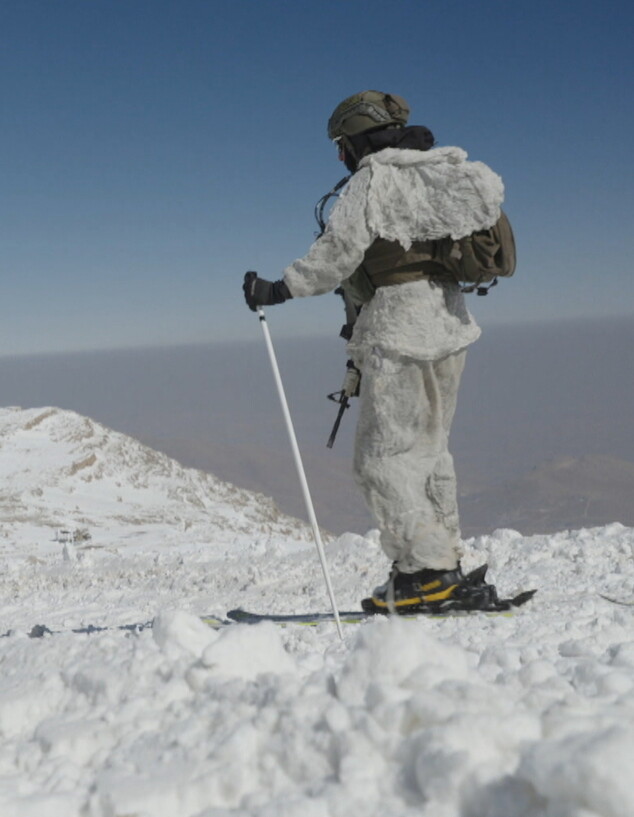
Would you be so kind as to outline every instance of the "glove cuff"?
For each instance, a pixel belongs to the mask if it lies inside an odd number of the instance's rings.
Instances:
[[[271,299],[271,304],[280,304],[293,297],[284,280],[278,280],[272,284]]]

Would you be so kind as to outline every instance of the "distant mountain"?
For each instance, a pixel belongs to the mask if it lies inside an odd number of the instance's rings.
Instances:
[[[182,466],[173,459],[75,412],[52,408],[26,409],[0,408],[0,527],[6,539],[12,526],[24,527],[25,523],[36,527],[101,529],[111,536],[116,533],[120,542],[126,537],[137,537],[144,531],[151,537],[152,528],[159,525],[171,528],[176,542],[180,531],[200,531],[200,537],[214,544],[230,545],[237,538],[257,542],[267,538],[283,536],[302,541],[310,539],[309,529],[298,520],[283,515],[271,499],[236,487],[209,474]]]
[[[463,536],[469,536],[502,527],[514,528],[525,534],[547,533],[555,530],[589,528],[619,522],[627,526],[634,526],[634,463],[607,456],[596,455],[577,458],[558,458],[535,468],[524,476],[500,485],[468,493],[460,497]]]

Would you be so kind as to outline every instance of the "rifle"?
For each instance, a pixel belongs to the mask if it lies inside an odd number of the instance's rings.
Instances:
[[[349,408],[349,397],[358,396],[361,374],[358,368],[354,364],[352,360],[348,360],[346,366],[346,373],[342,388],[339,392],[332,393],[327,396],[329,400],[339,403],[340,407],[332,430],[327,443],[327,448],[332,448],[342,419],[346,409]]]
[[[332,448],[342,419],[346,409],[349,408],[349,398],[359,395],[361,373],[351,359],[346,362],[346,373],[341,391],[327,395],[328,399],[339,404],[340,406],[334,425],[327,443],[327,448]],[[358,315],[359,308],[347,297],[343,288],[339,287],[334,292],[343,298],[346,315],[346,322],[340,332],[340,336],[347,341],[351,338],[354,324]]]

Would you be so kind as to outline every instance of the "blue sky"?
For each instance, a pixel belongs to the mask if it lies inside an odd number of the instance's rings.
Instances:
[[[257,338],[258,323],[242,302],[241,281],[247,268],[275,280],[287,264],[305,252],[314,236],[313,206],[344,173],[326,136],[326,121],[339,100],[366,87],[402,94],[412,106],[411,123],[430,126],[440,144],[459,145],[503,175],[507,190],[506,208],[515,227],[519,257],[517,277],[469,304],[481,324],[634,314],[631,241],[634,192],[633,61],[634,7],[630,2],[555,2],[543,0],[335,0],[0,0],[0,89],[4,116],[0,132],[0,262],[3,286],[0,355]],[[298,301],[270,310],[271,331],[278,336],[337,333],[344,314],[334,294]]]

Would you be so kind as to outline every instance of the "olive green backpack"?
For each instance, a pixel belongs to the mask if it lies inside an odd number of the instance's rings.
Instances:
[[[486,295],[489,288],[497,283],[498,277],[511,277],[516,270],[516,251],[513,230],[505,213],[501,212],[500,218],[491,228],[477,231],[458,240],[448,238],[437,240],[434,261],[442,264],[460,284],[463,292],[475,292],[479,295]]]

